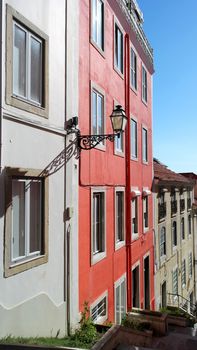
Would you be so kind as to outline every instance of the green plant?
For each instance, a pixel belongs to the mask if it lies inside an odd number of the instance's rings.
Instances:
[[[126,315],[122,320],[121,325],[122,325],[126,327],[131,328],[135,330],[143,331],[145,330],[149,330],[151,329],[151,325],[150,323],[146,321],[142,321],[134,319]]]

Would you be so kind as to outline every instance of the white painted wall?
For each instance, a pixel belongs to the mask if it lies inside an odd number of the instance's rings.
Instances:
[[[4,217],[3,213],[4,203],[4,180],[2,174],[0,180],[0,189],[2,197],[0,204],[0,319],[3,323],[0,328],[0,338],[9,334],[20,336],[56,335],[57,331],[60,330],[60,335],[64,335],[67,330],[67,304],[69,305],[70,315],[70,321],[72,328],[78,320],[78,208],[77,200],[78,192],[78,167],[76,159],[72,159],[67,165],[66,190],[66,202],[65,198],[65,167],[49,177],[49,256],[48,263],[33,268],[8,278],[4,278]],[[3,133],[2,166],[17,167],[36,169],[44,169],[65,147],[64,125],[65,119],[65,78],[67,74],[67,99],[68,103],[66,111],[68,118],[78,114],[78,0],[68,0],[68,58],[67,73],[65,69],[65,16],[66,0],[3,0],[3,42],[2,47],[3,67],[5,67],[6,32],[5,28],[6,10],[6,2],[10,5],[49,36],[49,118],[46,119],[10,106],[5,103],[5,72],[3,68]],[[74,207],[73,217],[70,221],[71,227],[71,238],[70,247],[71,251],[70,288],[71,301],[65,300],[65,291],[67,287],[66,269],[64,255],[64,240],[65,230],[63,216],[65,205]],[[24,123],[18,122],[17,118],[22,119]],[[49,130],[44,129],[43,126],[49,128]]]

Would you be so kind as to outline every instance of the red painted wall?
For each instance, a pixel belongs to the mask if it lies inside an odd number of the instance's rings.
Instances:
[[[82,310],[84,301],[92,303],[104,292],[108,290],[108,317],[109,321],[114,321],[114,284],[126,271],[126,250],[125,246],[115,251],[115,206],[114,202],[115,186],[126,186],[125,157],[114,155],[114,143],[106,141],[106,151],[96,149],[81,152],[79,191],[79,305]],[[152,120],[151,116],[152,104],[151,77],[153,69],[125,19],[118,9],[116,1],[105,1],[105,50],[102,56],[90,41],[91,35],[90,0],[80,0],[80,46],[79,50],[80,56],[79,85],[79,126],[82,134],[91,134],[91,83],[97,84],[105,93],[105,111],[106,133],[113,133],[109,116],[114,108],[114,101],[118,101],[125,109],[125,86],[124,79],[113,69],[114,53],[113,49],[114,41],[114,13],[125,31],[130,35],[131,41],[137,52],[138,60],[138,89],[137,94],[130,89],[130,114],[138,118],[138,161],[130,161],[131,177],[131,186],[138,187],[141,192],[143,187],[152,188]],[[106,258],[91,266],[91,186],[103,186],[106,190],[106,244],[107,254]],[[154,304],[153,254],[153,244],[152,197],[149,195],[149,230],[144,236],[142,228],[142,198],[139,199],[139,239],[131,244],[131,261],[130,272],[134,263],[140,260],[140,301],[142,305],[144,301],[143,284],[143,256],[149,252],[150,258],[150,296],[152,308]],[[148,106],[141,102],[141,74],[142,60],[148,71]],[[141,153],[141,144],[142,124],[148,128],[148,165],[142,164]]]

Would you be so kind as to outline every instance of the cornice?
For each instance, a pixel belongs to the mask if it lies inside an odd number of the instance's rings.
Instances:
[[[116,1],[125,17],[127,21],[131,26],[133,30],[136,34],[136,37],[142,48],[144,52],[148,58],[151,64],[153,65],[153,50],[150,45],[142,28],[141,24],[139,24],[136,18],[132,12],[132,11],[129,10],[126,0],[116,0]]]

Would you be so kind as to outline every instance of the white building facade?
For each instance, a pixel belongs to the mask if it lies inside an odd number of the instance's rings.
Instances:
[[[1,195],[0,208],[0,314],[1,323],[0,338],[9,334],[15,336],[54,336],[58,333],[65,335],[78,319],[78,279],[77,183],[78,162],[73,155],[68,161],[65,149],[70,144],[65,130],[65,121],[78,113],[78,0],[52,0],[2,0],[1,5],[1,76],[1,110],[0,191]],[[67,208],[75,208],[68,211],[73,214],[66,217]]]

